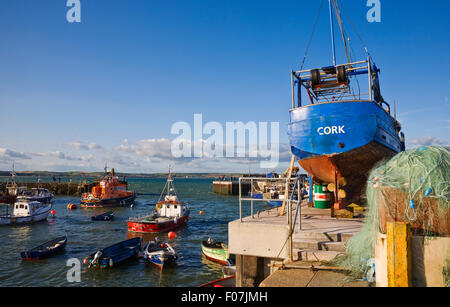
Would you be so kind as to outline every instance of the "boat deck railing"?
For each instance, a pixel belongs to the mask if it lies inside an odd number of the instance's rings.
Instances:
[[[298,204],[302,201],[301,194],[301,189],[303,186],[303,178],[267,178],[247,177],[239,178],[239,207],[240,221],[243,222],[243,218],[242,211],[244,202],[250,202],[251,216],[253,219],[255,214],[254,209],[254,202],[272,202],[276,201],[280,202],[283,201],[283,205],[290,207],[293,204]],[[260,193],[267,194],[260,191],[255,188],[255,184],[259,183],[268,184],[273,187],[274,186],[281,188],[279,195],[286,195],[285,191],[288,190],[288,195],[287,199],[281,198],[267,198],[263,197],[262,199],[258,198],[249,197],[248,195],[242,195],[242,185],[243,183],[247,184],[250,183],[250,189],[249,194],[253,196],[256,193]],[[297,195],[297,199],[293,198]]]
[[[390,114],[390,106],[382,99],[380,91],[378,77],[379,70],[372,62],[370,56],[366,60],[351,62],[343,64],[326,67],[296,71],[291,71],[292,93],[292,109],[302,107],[301,88],[303,87],[308,94],[312,104],[327,102],[337,102],[347,100],[367,100],[371,102],[375,101],[381,106],[386,103]],[[361,88],[362,84],[356,79],[357,85],[357,90],[353,90],[350,85],[350,78],[359,76],[366,75],[368,83],[367,87]]]
[[[299,177],[291,178],[250,178],[239,178],[239,206],[240,222],[244,223],[242,214],[243,202],[250,202],[251,210],[251,219],[255,219],[254,210],[254,202],[283,201],[283,206],[282,212],[287,212],[286,217],[286,223],[289,227],[289,232],[285,242],[289,241],[289,258],[293,260],[293,235],[295,231],[294,228],[298,220],[300,232],[302,229],[301,215],[302,189],[305,185],[304,178]],[[283,199],[264,198],[260,199],[250,197],[242,195],[242,183],[247,183],[250,182],[251,189],[249,193],[253,196],[255,192],[260,192],[255,190],[255,183],[260,183],[272,185],[276,185],[284,190],[280,189],[280,194],[285,193],[283,194],[288,196]],[[296,205],[294,217],[294,207]],[[294,196],[297,196],[295,200]],[[287,208],[287,210],[283,210],[283,209]]]

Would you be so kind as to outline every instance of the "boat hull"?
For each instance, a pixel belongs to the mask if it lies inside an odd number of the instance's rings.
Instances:
[[[209,260],[213,262],[218,263],[222,265],[227,266],[230,264],[229,259],[229,255],[228,250],[222,249],[224,248],[219,248],[209,247],[203,242],[201,248],[202,246],[202,252],[205,257]]]
[[[277,207],[282,206],[283,202],[284,201],[267,201],[267,204],[271,206],[272,207]]]
[[[67,243],[67,237],[62,237],[55,240],[50,241],[42,245],[37,248],[27,251],[21,252],[21,258],[28,261],[35,260],[44,259],[61,252],[64,250]],[[57,246],[49,246],[49,248],[44,249],[40,249],[38,248],[43,246],[45,247],[50,243],[57,243],[59,242],[61,243]]]
[[[133,204],[136,198],[136,195],[132,195],[127,197],[108,199],[98,199],[100,200],[94,199],[96,200],[82,199],[80,202],[81,208],[90,209],[103,208],[120,207],[124,207],[129,206]]]
[[[391,116],[376,103],[361,101],[352,101],[350,102],[336,102],[311,105],[291,110],[291,121],[288,130],[292,153],[296,156],[302,168],[312,176],[315,182],[324,183],[334,183],[336,178],[344,177],[348,183],[345,189],[350,197],[346,202],[357,201],[371,169],[379,162],[384,159],[389,159],[404,148],[395,128],[396,122]]]
[[[176,264],[176,258],[172,255],[168,255],[164,256],[156,256],[148,258],[148,260],[151,264],[155,266],[161,270],[168,266],[172,266]]]
[[[128,221],[127,223],[128,231],[138,233],[161,233],[176,229],[186,224],[189,219],[189,216],[179,217],[176,224],[173,219],[166,222],[160,223],[141,221]]]
[[[89,256],[85,258],[84,263],[89,265],[89,267],[99,268],[103,269],[119,265],[129,260],[136,258],[141,249],[141,238],[133,238],[128,240],[115,244],[100,251],[102,253],[102,257],[98,261],[97,263],[93,263],[94,258],[96,253],[94,253]]]
[[[231,277],[224,278],[213,281],[199,286],[200,287],[235,287],[236,283],[236,278],[235,276],[231,276]]]

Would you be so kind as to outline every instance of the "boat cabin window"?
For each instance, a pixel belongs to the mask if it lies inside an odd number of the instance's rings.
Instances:
[[[174,208],[177,209],[177,205],[174,205]]]
[[[24,207],[23,203],[22,205],[21,203],[20,208],[23,209]]]

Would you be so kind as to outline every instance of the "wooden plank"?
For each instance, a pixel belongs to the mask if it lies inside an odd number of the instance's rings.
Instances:
[[[286,200],[288,199],[289,193],[289,189],[286,189],[284,197],[284,199],[281,210],[280,215],[281,216],[283,216],[285,214],[285,210],[287,202]],[[290,167],[287,179],[290,185],[290,181],[292,174],[295,161],[295,155],[292,155]]]
[[[411,238],[410,225],[406,223],[396,222],[389,222],[387,225],[387,262],[388,284],[389,287],[412,287],[412,265],[411,242]]]

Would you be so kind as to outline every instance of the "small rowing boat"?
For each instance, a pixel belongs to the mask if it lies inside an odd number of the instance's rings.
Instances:
[[[213,281],[199,286],[200,287],[235,287],[236,283],[236,280],[235,276],[231,276],[231,277],[224,278]]]
[[[168,243],[161,242],[157,239],[148,243],[144,249],[144,258],[161,269],[162,270],[165,266],[170,265],[175,265],[178,257],[175,251]]]
[[[113,219],[114,219],[114,212],[110,211],[111,212],[106,212],[96,216],[92,216],[91,219],[94,221],[109,221]]]
[[[67,237],[63,236],[49,241],[30,250],[21,252],[22,259],[27,260],[37,260],[49,257],[55,254],[64,250],[67,243]]]
[[[115,266],[126,261],[137,257],[141,249],[141,238],[133,238],[115,244],[111,246],[98,251],[92,254],[84,259],[84,263],[89,265],[89,268],[93,267],[98,268],[106,268]]]
[[[202,241],[201,248],[202,246],[202,252],[208,260],[228,266],[229,265],[233,263],[232,259],[230,259],[230,254],[229,254],[227,245],[221,242],[216,242],[210,238],[206,239],[208,240]]]

